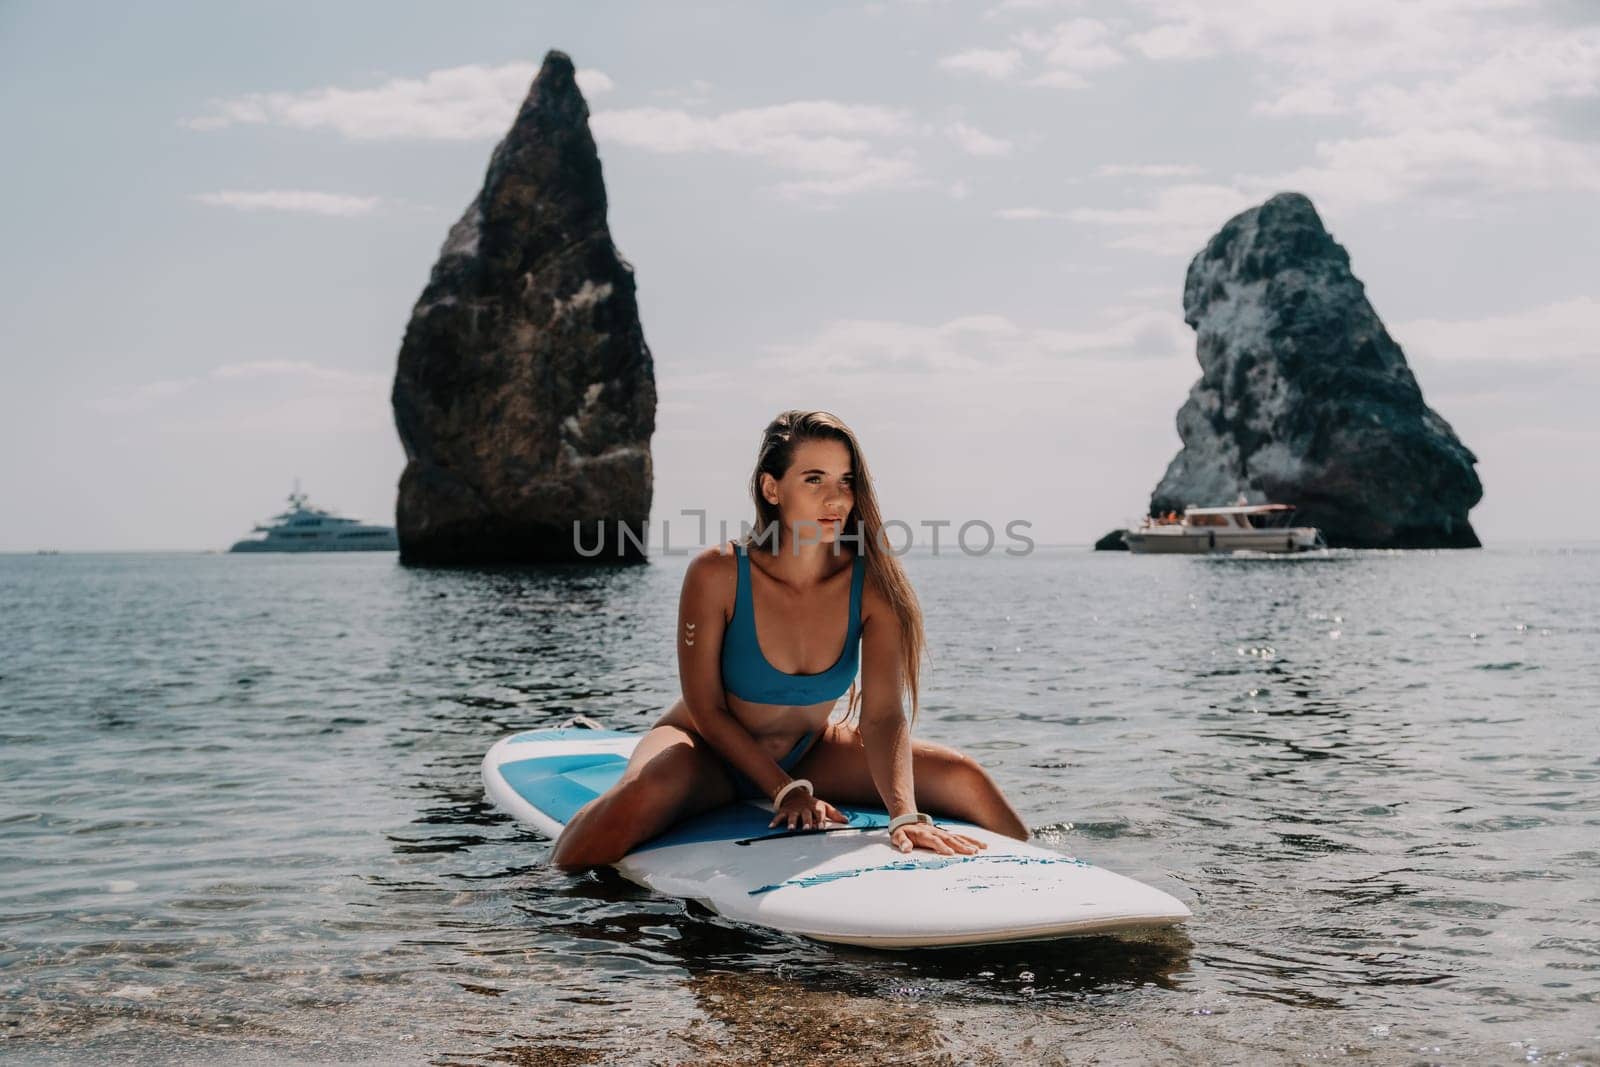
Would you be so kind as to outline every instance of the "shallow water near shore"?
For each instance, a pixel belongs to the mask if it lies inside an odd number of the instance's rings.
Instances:
[[[0,1055],[32,1062],[99,1060],[489,1063],[977,1062],[1600,1062],[1600,549],[1523,546],[1450,553],[1338,553],[1293,559],[1153,558],[1045,547],[1025,557],[905,556],[927,616],[930,648],[919,734],[969,751],[988,767],[1044,843],[1174,893],[1195,911],[1188,926],[1158,935],[904,954],[832,948],[728,923],[610,876],[568,877],[547,866],[548,844],[485,805],[477,764],[499,736],[584,714],[613,727],[644,728],[677,694],[673,631],[684,556],[629,568],[406,570],[391,555],[250,557],[183,555],[0,557]]]

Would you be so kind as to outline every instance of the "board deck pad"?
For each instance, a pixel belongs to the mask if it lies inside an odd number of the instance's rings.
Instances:
[[[769,828],[773,808],[764,801],[737,801],[680,823],[635,849],[613,866],[626,878],[659,893],[699,902],[726,918],[823,941],[886,948],[974,945],[1124,931],[1169,925],[1189,919],[1190,909],[1169,894],[1080,860],[962,822],[940,819],[940,825],[987,842],[988,848],[972,856],[946,856],[924,850],[904,854],[890,844],[884,810],[838,806],[849,822],[817,832]],[[642,734],[581,727],[520,732],[495,743],[482,762],[483,782],[491,802],[520,822],[554,839],[577,810],[617,781]]]

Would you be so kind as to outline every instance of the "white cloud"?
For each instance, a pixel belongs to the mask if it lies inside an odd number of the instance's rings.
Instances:
[[[903,381],[907,370],[936,375],[945,388],[962,377],[988,378],[997,373],[1028,376],[1031,380],[1068,382],[1083,372],[1071,362],[1077,359],[1189,358],[1194,335],[1177,314],[1140,307],[1102,308],[1103,324],[1087,329],[1029,328],[996,314],[971,314],[931,326],[897,321],[848,319],[830,322],[813,337],[797,343],[771,346],[758,366],[775,371],[861,375]]]
[[[1212,54],[1215,47],[1207,41],[1203,25],[1199,20],[1162,23],[1129,36],[1126,41],[1132,48],[1146,58],[1160,60],[1204,58]]]
[[[1194,183],[1172,185],[1161,189],[1145,205],[1129,208],[1079,208],[1066,212],[1068,219],[1123,230],[1123,235],[1112,240],[1111,246],[1145,251],[1163,255],[1192,255],[1228,218],[1265,198],[1260,192],[1227,185]]]
[[[1116,22],[1077,17],[1017,31],[1009,41],[1024,53],[1002,73],[1016,83],[1080,90],[1090,88],[1095,74],[1129,60],[1150,64],[1224,58],[1253,74],[1262,90],[1251,111],[1266,126],[1279,119],[1318,118],[1318,131],[1341,119],[1344,128],[1313,141],[1306,159],[1278,169],[1210,183],[1193,181],[1205,172],[1190,165],[1105,165],[1096,175],[1179,180],[1180,184],[1154,194],[1143,205],[1083,207],[1069,217],[1122,230],[1116,246],[1173,254],[1192,252],[1233,209],[1241,209],[1288,188],[1305,193],[1331,214],[1417,199],[1419,209],[1442,217],[1480,217],[1494,207],[1483,195],[1600,190],[1600,143],[1566,135],[1551,108],[1600,96],[1600,25],[1561,25],[1520,0],[1344,0],[1337,4],[1288,4],[1272,0],[1139,0],[1119,10]],[[989,10],[1023,18],[1034,5],[1022,1]]]
[[[861,193],[914,188],[926,183],[919,176],[913,159],[905,158],[871,158],[833,176],[798,179],[781,182],[775,187],[780,196],[794,200],[828,199]]]
[[[214,130],[239,125],[268,125],[307,130],[330,130],[352,140],[412,139],[457,141],[499,138],[507,131],[538,70],[532,63],[512,63],[497,66],[471,65],[432,71],[420,78],[395,78],[375,87],[352,89],[333,86],[295,92],[265,92],[212,101],[206,113],[184,120],[184,125],[197,130]],[[590,96],[608,92],[615,85],[610,77],[597,70],[578,70],[576,76],[580,89]]]
[[[1524,9],[1493,0],[1426,0],[1403,6],[1360,0],[1338,5],[1212,4],[1189,0],[1147,2],[1159,25],[1124,38],[1138,55],[1160,60],[1239,55],[1258,64],[1262,83],[1271,88],[1252,110],[1264,119],[1311,116],[1354,123],[1342,133],[1316,141],[1306,162],[1274,172],[1235,176],[1230,184],[1185,183],[1160,191],[1138,208],[1081,208],[1072,218],[1124,229],[1115,245],[1171,254],[1192,252],[1231,213],[1285,189],[1304,192],[1328,215],[1411,200],[1430,213],[1455,217],[1481,216],[1494,207],[1483,195],[1571,191],[1600,193],[1600,144],[1563,137],[1542,110],[1557,102],[1600,95],[1600,28],[1548,26]],[[1098,174],[1135,173],[1102,166]]]
[[[985,18],[992,19],[1012,14],[1081,7],[1084,0],[1002,0],[985,12]]]
[[[634,108],[595,112],[590,123],[597,138],[645,150],[669,153],[708,151],[755,157],[798,174],[776,187],[783,197],[824,199],[873,190],[912,187],[921,183],[913,152],[884,147],[882,140],[919,135],[908,113],[889,108],[824,100],[805,100],[702,116],[680,108]],[[330,130],[353,140],[414,139],[451,140],[491,139],[504,135],[537,70],[529,63],[471,65],[433,71],[420,78],[396,78],[372,88],[327,87],[299,92],[256,93],[213,102],[207,114],[186,121],[194,129],[217,129],[240,124],[272,125],[307,130]],[[339,199],[313,194],[226,194],[207,194],[205,202],[237,207],[353,214],[372,210],[377,200]],[[578,83],[588,95],[612,90],[613,80],[601,71],[579,70]],[[693,81],[685,99],[702,99],[710,85]],[[995,152],[1001,142],[970,139],[965,143]]]
[[[1415,195],[1440,193],[1454,198],[1475,191],[1500,192],[1574,190],[1600,193],[1600,147],[1554,138],[1530,130],[1498,133],[1471,128],[1444,128],[1319,142],[1315,148],[1316,161],[1298,168],[1252,179],[1252,184],[1299,189],[1336,212],[1372,204],[1390,203]]]
[[[1600,95],[1600,26],[1571,27],[1544,21],[1538,9],[1509,0],[1421,0],[1403,5],[1366,0],[1327,5],[1269,3],[1263,0],[1222,5],[1194,0],[1161,0],[1146,5],[1157,23],[1125,38],[1131,49],[1154,61],[1240,55],[1258,62],[1264,94],[1251,110],[1262,118],[1347,117],[1358,128],[1316,143],[1314,162],[1255,180],[1261,184],[1302,189],[1319,201],[1348,207],[1393,201],[1446,188],[1455,193],[1600,189],[1600,147],[1563,137],[1541,111],[1552,103]]]
[[[1496,117],[1555,97],[1594,95],[1600,78],[1600,28],[1563,26],[1540,21],[1537,9],[1517,0],[1418,0],[1405,4],[1358,0],[1332,5],[1282,4],[1261,0],[1223,5],[1194,0],[1159,0],[1145,5],[1158,19],[1154,27],[1127,35],[1126,44],[1150,59],[1191,59],[1233,54],[1256,58],[1267,70],[1262,80],[1272,91],[1256,108],[1263,114],[1355,114],[1376,125],[1397,128],[1449,125]]]
[[[921,132],[907,112],[878,106],[813,100],[699,116],[679,109],[641,108],[601,112],[592,120],[596,136],[602,141],[662,153],[716,152],[752,157],[804,175],[778,184],[778,192],[787,198],[834,197],[869,191],[910,187],[920,182],[914,155],[902,147],[889,148],[884,141],[915,136]]]
[[[603,72],[595,69],[575,69],[574,78],[580,90],[586,98],[591,98],[613,91],[616,87],[613,79]]]
[[[986,134],[982,131],[965,123],[957,122],[946,127],[946,134],[962,151],[970,155],[984,157],[1008,156],[1014,147],[1011,141]]]
[[[1471,362],[1476,363],[1502,362],[1511,367],[1543,363],[1581,363],[1600,370],[1600,299],[1580,297],[1505,314],[1471,319],[1446,320],[1431,318],[1410,320],[1390,327],[1391,334],[1402,346],[1410,357],[1447,363]]]
[[[997,80],[1005,80],[1021,67],[1022,55],[1017,49],[974,49],[942,57],[937,63],[940,68],[952,71],[975,74]]]
[[[285,378],[316,382],[326,385],[362,390],[385,384],[388,380],[385,376],[360,373],[322,366],[308,361],[280,360],[265,360],[223,365],[213,369],[210,373],[211,377],[224,380],[233,379]]]
[[[995,210],[994,217],[1010,221],[1067,220],[1069,216],[1068,212],[1051,210],[1034,207],[1019,207]]]
[[[1035,87],[1069,89],[1086,89],[1091,87],[1091,82],[1082,75],[1064,70],[1056,70],[1043,73],[1029,79],[1028,84]]]
[[[1027,84],[1044,88],[1082,89],[1090,86],[1086,73],[1102,70],[1125,62],[1124,56],[1113,41],[1110,27],[1098,19],[1073,17],[1041,30],[1026,29],[1013,34],[1012,43],[1016,47],[972,49],[942,57],[937,63],[942,69],[980,75],[997,81],[1007,81],[1020,74],[1029,64],[1027,53],[1042,67],[1026,79]],[[1033,2],[1021,4],[1004,4],[987,12],[986,17],[992,18],[1001,13],[1028,10],[1045,10],[1060,4]]]
[[[216,366],[204,375],[134,385],[116,393],[105,394],[87,401],[91,409],[107,413],[130,413],[149,410],[185,394],[206,390],[208,410],[221,400],[245,404],[274,396],[273,385],[277,382],[278,399],[328,404],[354,400],[358,407],[371,408],[375,398],[387,406],[387,393],[391,383],[388,375],[364,374],[298,360],[265,360]],[[229,382],[255,382],[249,389],[227,388]]]
[[[1286,4],[1268,0],[1235,0],[1225,4],[1204,0],[1144,0],[1139,6],[1153,18],[1149,25],[1126,36],[1128,47],[1151,59],[1200,59],[1233,53],[1278,54],[1286,66],[1312,71],[1347,70],[1360,77],[1388,72],[1442,69],[1452,66],[1463,37],[1497,31],[1506,24],[1494,20],[1494,12],[1527,11],[1523,0],[1414,0],[1404,5],[1379,0],[1349,0],[1331,5]]]
[[[1278,118],[1302,116],[1313,117],[1325,117],[1340,115],[1347,109],[1348,99],[1337,84],[1328,79],[1318,79],[1279,89],[1276,96],[1257,101],[1252,108],[1254,114]]]
[[[267,190],[263,191],[224,191],[195,194],[194,199],[205,204],[247,211],[271,211],[345,217],[371,214],[381,204],[381,198],[372,196],[355,196],[303,190]]]
[[[847,104],[825,100],[811,100],[726,112],[705,117],[674,109],[642,108],[602,112],[593,120],[597,135],[617,143],[668,153],[711,150],[773,158],[788,165],[803,165],[819,140],[849,143],[840,139],[865,135],[896,136],[914,132],[908,113],[871,105]]]
[[[121,393],[104,395],[88,401],[88,406],[93,410],[105,413],[131,412],[144,410],[169,398],[186,392],[200,382],[199,378],[189,377],[180,379],[162,380],[135,386]]]
[[[651,95],[657,98],[670,100],[684,106],[699,106],[707,102],[713,88],[712,83],[703,79],[693,79],[685,87],[654,90]]]
[[[1125,297],[1143,303],[1153,302],[1168,303],[1181,296],[1181,292],[1178,287],[1170,285],[1158,285],[1154,286],[1141,286],[1130,288],[1124,292]]]
[[[1105,164],[1097,167],[1094,173],[1098,176],[1173,177],[1193,177],[1203,173],[1204,168],[1189,164]]]
[[[1078,18],[1061,22],[1044,31],[1021,31],[1014,40],[1024,48],[1041,54],[1043,60],[1054,70],[1081,73],[1105,69],[1125,62],[1125,57],[1111,41],[1110,27],[1098,19]]]

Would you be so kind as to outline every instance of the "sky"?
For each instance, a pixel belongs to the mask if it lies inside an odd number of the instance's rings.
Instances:
[[[1600,453],[1600,8],[1590,3],[1435,0],[1285,4],[1272,0],[886,0],[874,3],[475,3],[73,4],[12,0],[0,5],[3,231],[0,258],[0,551],[222,549],[279,508],[296,478],[315,504],[390,523],[403,459],[388,400],[401,335],[448,229],[480,189],[486,164],[548,49],[573,56],[602,159],[613,239],[633,267],[658,389],[652,541],[698,542],[698,511],[736,527],[753,516],[746,488],[763,426],[787,407],[833,410],[858,433],[885,513],[910,525],[1023,522],[1035,543],[1084,543],[1137,516],[1179,445],[1173,418],[1199,371],[1180,303],[1187,262],[1230,216],[1284,190],[1309,195],[1413,369],[1427,399],[1477,455],[1486,498],[1470,515],[1484,542],[1563,539],[1600,521],[1593,458]]]

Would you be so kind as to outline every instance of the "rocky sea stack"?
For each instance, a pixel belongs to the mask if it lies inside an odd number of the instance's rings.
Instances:
[[[1350,268],[1348,252],[1330,237],[1309,198],[1284,192],[1230,219],[1189,265],[1184,292],[1185,321],[1197,331],[1197,355],[1203,373],[1176,417],[1183,445],[1151,497],[1150,514],[1234,502],[1242,494],[1250,503],[1281,502],[1299,506],[1296,522],[1319,526],[1331,546],[1422,548],[1479,546],[1467,514],[1483,495],[1472,454],[1444,420],[1426,405],[1402,351],[1387,332]]]
[[[408,461],[400,481],[397,516],[402,561],[409,563],[507,563],[579,560],[573,522],[582,522],[584,549],[593,549],[603,530],[605,562],[642,555],[618,530],[624,526],[643,542],[652,496],[651,438],[657,404],[652,359],[639,321],[632,268],[621,258],[610,237],[601,167],[571,59],[560,52],[549,52],[508,134],[494,150],[481,192],[450,231],[404,334],[392,396],[396,423]]]

